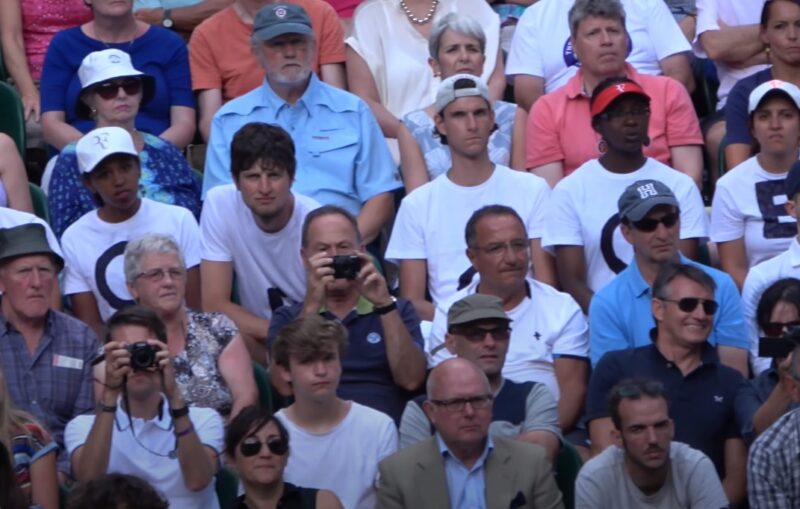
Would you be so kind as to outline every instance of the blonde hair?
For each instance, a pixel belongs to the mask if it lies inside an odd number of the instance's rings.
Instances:
[[[31,414],[15,408],[11,400],[7,384],[2,370],[0,370],[0,441],[6,448],[10,456],[11,464],[14,465],[13,456],[13,445],[11,444],[12,432],[16,434],[29,434],[26,427],[31,424],[44,428]]]

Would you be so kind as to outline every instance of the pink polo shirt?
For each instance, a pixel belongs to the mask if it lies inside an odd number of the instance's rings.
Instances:
[[[584,163],[601,155],[597,148],[600,137],[591,126],[589,99],[582,91],[582,69],[563,86],[537,99],[528,118],[526,148],[527,168],[534,168],[548,163],[563,161],[564,175],[568,175]],[[703,138],[692,102],[684,86],[675,80],[668,77],[640,74],[631,66],[626,63],[626,73],[629,78],[638,83],[651,98],[650,108],[651,112],[648,132],[652,143],[644,149],[644,154],[672,167],[669,149],[674,146],[693,145],[703,145]]]

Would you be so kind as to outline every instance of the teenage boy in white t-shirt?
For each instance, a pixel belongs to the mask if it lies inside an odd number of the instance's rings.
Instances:
[[[254,359],[266,359],[265,343],[272,313],[281,306],[302,302],[305,296],[306,276],[300,255],[302,226],[307,213],[319,206],[315,200],[291,191],[296,169],[295,146],[290,136],[280,126],[254,122],[245,125],[234,135],[231,145],[231,171],[234,183],[213,188],[207,194],[201,218],[202,288],[204,310],[223,312],[234,321],[248,344]],[[239,305],[231,300],[234,274],[237,280]]]
[[[531,247],[533,269],[536,279],[549,284],[556,284],[554,264],[550,256],[541,249],[541,239],[549,190],[545,181],[537,176],[492,163],[488,153],[488,139],[496,125],[486,84],[475,76],[458,74],[444,80],[437,91],[435,124],[443,144],[450,146],[452,165],[446,174],[416,189],[404,199],[400,206],[386,254],[387,259],[400,261],[400,295],[412,301],[422,319],[432,321],[436,304],[450,300],[457,291],[471,281],[474,272],[465,253],[464,227],[474,211],[486,205],[501,204],[512,207],[523,219]],[[426,288],[430,293],[434,303],[425,300]]]
[[[69,297],[75,316],[91,326],[101,338],[103,334],[103,323],[113,312],[134,303],[128,291],[122,266],[124,249],[128,241],[150,233],[160,233],[174,236],[186,259],[187,273],[186,301],[189,307],[200,309],[199,230],[196,220],[189,211],[181,207],[160,203],[138,196],[139,179],[141,174],[138,155],[131,135],[124,129],[117,127],[104,127],[89,132],[78,141],[76,151],[81,178],[100,204],[99,208],[85,214],[65,231],[61,240],[66,266],[64,276],[64,294]]]
[[[288,463],[284,472],[284,480],[296,485],[333,491],[347,509],[371,509],[375,507],[375,486],[379,461],[397,451],[398,434],[393,420],[386,414],[351,401],[346,401],[337,397],[336,392],[342,371],[340,358],[344,354],[347,343],[347,331],[342,324],[315,314],[298,318],[281,329],[272,345],[272,355],[280,377],[292,386],[295,402],[275,414],[287,428],[292,441]]]

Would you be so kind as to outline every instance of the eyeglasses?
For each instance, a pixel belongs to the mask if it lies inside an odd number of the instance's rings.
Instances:
[[[167,274],[169,275],[172,280],[182,279],[185,274],[184,268],[174,267],[169,268],[158,268],[137,274],[136,279],[142,278],[154,283],[162,281]]]
[[[487,334],[491,336],[495,341],[506,341],[510,339],[511,328],[505,325],[489,329],[486,329],[478,327],[472,328],[467,328],[453,331],[454,333],[462,336],[470,342],[483,342]]]
[[[469,246],[473,249],[479,250],[490,256],[500,256],[509,248],[513,254],[519,254],[528,250],[530,245],[527,239],[517,239],[508,242],[498,243],[491,243],[484,246]]]
[[[457,413],[463,411],[468,403],[469,403],[473,410],[481,410],[490,407],[493,401],[493,396],[489,394],[485,395],[477,396],[466,398],[457,398],[446,400],[428,400],[433,404],[451,413]]]
[[[609,120],[614,120],[624,118],[624,119],[631,118],[635,118],[640,119],[650,114],[651,112],[650,108],[646,107],[638,108],[625,111],[616,110],[603,112],[598,116],[604,119]]]
[[[256,455],[261,451],[262,445],[266,445],[270,452],[276,455],[281,456],[285,455],[288,450],[288,440],[278,437],[274,437],[269,439],[263,443],[257,438],[255,436],[251,436],[242,441],[239,447],[241,454],[246,457],[251,457]]]
[[[678,212],[666,214],[660,218],[645,218],[632,223],[633,227],[637,230],[645,232],[652,232],[656,230],[659,224],[663,224],[666,228],[670,228],[676,225],[680,217]]]
[[[682,312],[689,313],[693,312],[697,308],[698,304],[702,304],[703,311],[707,315],[714,315],[718,309],[719,305],[716,301],[708,299],[689,297],[677,300],[660,298],[658,299],[667,302],[676,303],[678,307]]]
[[[109,100],[115,98],[118,94],[119,89],[122,88],[127,96],[132,96],[138,94],[141,89],[141,80],[132,78],[116,81],[106,81],[94,87],[94,91],[104,100]]]
[[[782,322],[769,322],[763,325],[762,329],[767,337],[781,337],[785,331],[797,326],[800,326],[800,320],[794,320],[796,321]]]

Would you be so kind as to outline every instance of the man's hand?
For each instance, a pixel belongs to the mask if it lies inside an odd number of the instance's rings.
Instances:
[[[134,14],[136,19],[152,25],[161,25],[163,21],[164,17],[164,9],[160,8],[139,8]]]
[[[105,400],[105,404],[111,405],[115,404],[118,396],[121,391],[126,379],[127,375],[131,373],[130,360],[130,353],[123,342],[111,341],[104,346],[105,358],[105,382],[103,396]]]
[[[308,258],[307,286],[303,314],[317,314],[324,304],[326,297],[326,288],[327,284],[334,281],[334,270],[332,266],[333,259],[326,252],[319,252]]]
[[[356,253],[361,261],[361,269],[357,275],[355,281],[357,287],[360,293],[375,306],[384,306],[391,303],[391,297],[385,279],[377,269],[374,264],[371,257],[362,252]]]
[[[159,350],[156,354],[157,369],[160,371],[162,383],[162,389],[168,400],[171,408],[176,408],[184,406],[184,401],[180,390],[175,381],[175,374],[171,358],[166,344],[156,339],[148,339],[147,344],[158,348]]]

